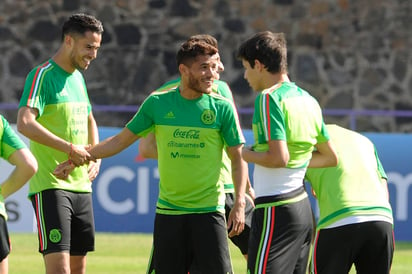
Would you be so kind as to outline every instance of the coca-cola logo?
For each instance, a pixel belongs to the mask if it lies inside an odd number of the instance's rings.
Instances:
[[[177,138],[190,139],[199,139],[200,135],[200,130],[186,130],[176,129],[173,134],[173,137]]]

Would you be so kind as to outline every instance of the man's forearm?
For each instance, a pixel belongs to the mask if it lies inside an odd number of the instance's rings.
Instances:
[[[248,174],[247,171],[247,163],[241,159],[236,163],[235,162],[234,164],[232,160],[232,179],[234,183],[235,195],[235,202],[245,203],[245,195],[246,191]]]

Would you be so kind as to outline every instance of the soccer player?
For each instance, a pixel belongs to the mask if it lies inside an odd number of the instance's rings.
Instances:
[[[311,268],[312,273],[324,274],[329,273],[343,274],[349,272],[354,263],[357,273],[364,273],[385,274],[390,273],[394,249],[393,217],[388,195],[386,175],[373,143],[363,135],[336,125],[327,125],[328,132],[338,154],[339,163],[336,167],[328,168],[307,168],[306,178],[310,183],[319,205],[320,215],[318,220],[313,248]]]
[[[29,196],[32,202],[37,219],[39,246],[39,250],[43,255],[46,273],[65,273],[78,274],[86,272],[86,253],[94,250],[95,231],[92,203],[92,186],[91,181],[97,176],[100,166],[100,160],[95,162],[88,162],[89,153],[86,149],[89,144],[98,144],[98,130],[91,108],[84,79],[80,70],[86,70],[90,64],[96,57],[101,43],[103,28],[101,22],[92,16],[84,14],[74,14],[64,22],[62,30],[62,42],[60,47],[53,57],[44,63],[36,67],[28,74],[19,107],[17,125],[20,132],[30,139],[30,149],[39,162],[39,170],[29,183]],[[53,175],[53,171],[58,163],[69,158],[73,166],[78,166],[66,179],[60,179]]]
[[[254,206],[253,200],[254,198],[254,191],[248,178],[247,185],[247,191],[245,211],[245,227],[241,234],[230,237],[230,239],[239,249],[243,255],[247,260],[247,253],[250,227],[252,214]],[[230,159],[225,151],[224,153],[222,163],[222,177],[226,194],[225,205],[225,215],[227,219],[234,204],[234,186],[232,180]],[[232,93],[227,83],[223,81],[219,80],[219,74],[225,69],[220,59],[219,53],[216,53],[217,70],[216,76],[217,80],[214,81],[212,91],[234,102]],[[155,136],[153,133],[149,133],[147,136],[139,140],[139,154],[145,158],[150,158],[157,159],[157,150]],[[190,37],[188,40],[193,41],[203,41],[217,48],[219,47],[217,41],[213,36],[206,34],[198,34]],[[165,91],[176,88],[180,85],[180,78],[177,78],[166,83],[155,91]],[[151,257],[149,264],[148,273],[153,273],[153,257]]]
[[[317,147],[310,165],[329,166],[337,165],[337,157],[332,147],[323,121],[321,108],[316,100],[305,91],[289,80],[287,73],[287,54],[286,41],[283,33],[274,33],[267,31],[255,34],[240,45],[237,56],[241,59],[245,71],[244,76],[253,90],[259,92],[256,98],[252,125],[255,142],[254,146],[243,149],[243,158],[248,162],[254,163],[254,185],[256,196],[249,243],[248,256],[248,273],[306,273],[309,254],[312,237],[313,225],[311,206],[303,184],[304,175],[312,156],[312,151]]]
[[[10,242],[7,225],[7,214],[5,206],[5,199],[25,185],[25,184],[36,172],[38,167],[36,160],[30,151],[10,126],[7,120],[0,114],[0,156],[15,167],[11,173],[0,185],[0,274],[8,274],[8,256],[10,252]]]
[[[199,41],[187,41],[180,46],[177,55],[177,63],[181,78],[180,87],[164,92],[154,92],[148,96],[132,119],[121,132],[103,141],[89,150],[90,154],[96,158],[109,157],[118,153],[149,132],[154,128],[157,142],[159,176],[159,195],[157,203],[153,236],[156,273],[187,273],[192,265],[196,266],[195,270],[204,273],[232,273],[230,256],[227,238],[228,234],[224,212],[225,193],[221,176],[221,168],[223,149],[227,144],[227,152],[230,158],[235,194],[235,204],[228,218],[229,236],[240,234],[244,228],[245,193],[247,177],[247,165],[241,156],[244,139],[233,102],[211,91],[217,62],[213,59],[218,50],[209,44]],[[70,171],[70,166],[67,161],[56,168],[56,174],[62,174],[66,171]]]

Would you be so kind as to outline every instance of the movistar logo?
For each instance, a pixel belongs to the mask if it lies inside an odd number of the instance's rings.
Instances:
[[[178,152],[175,153],[171,152],[171,154],[170,154],[172,158],[178,158],[189,159],[187,158],[192,159],[200,159],[200,155],[198,154],[181,154]]]

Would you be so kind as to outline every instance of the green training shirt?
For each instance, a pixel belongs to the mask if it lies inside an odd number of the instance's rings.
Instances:
[[[10,156],[16,151],[26,147],[23,141],[22,141],[11,127],[6,119],[0,114],[0,136],[1,140],[0,153],[0,157],[7,161]],[[1,185],[0,187],[0,213],[7,221],[7,215],[5,207],[4,197],[1,194]]]
[[[362,135],[335,125],[327,125],[327,128],[338,155],[338,166],[331,168],[308,168],[306,176],[316,194],[319,206],[320,212],[317,229],[321,229],[334,223],[346,217],[360,215],[374,215],[383,216],[392,221],[392,210],[387,197],[387,185],[381,182],[381,177],[386,179],[386,175],[373,144],[369,139]]]
[[[158,165],[160,177],[159,184],[159,195],[156,212],[166,214],[177,214],[211,212],[216,211],[224,212],[225,195],[221,175],[222,156],[224,145],[233,146],[245,143],[233,103],[216,93],[204,94],[199,98],[192,100],[185,99],[181,96],[178,88],[164,92],[153,92],[143,103],[131,121],[127,124],[127,128],[137,135],[143,136],[154,127],[158,151]]]
[[[328,141],[329,137],[323,121],[322,112],[318,102],[312,96],[292,82],[284,82],[279,85],[275,85],[263,91],[257,95],[255,102],[255,107],[252,127],[255,139],[254,151],[268,151],[268,141],[273,140],[281,140],[286,141],[290,157],[287,168],[298,168],[307,167],[311,158],[312,152],[316,143],[322,143]]]
[[[81,73],[76,69],[72,74],[65,71],[51,59],[33,69],[27,76],[23,94],[19,106],[20,107],[24,106],[37,109],[39,113],[37,120],[44,127],[57,136],[74,144],[80,145],[84,145],[88,144],[88,116],[91,111],[91,108],[84,79]],[[57,179],[52,173],[58,164],[68,159],[68,154],[30,140],[30,148],[38,163],[38,172],[31,178],[29,186],[29,196],[47,189],[61,189],[78,192],[91,192],[91,183],[88,178],[87,165],[75,168],[66,180]]]
[[[224,184],[225,192],[228,193],[233,193],[234,191],[233,179],[232,178],[231,163],[230,159],[226,152],[223,155],[221,175],[221,180]],[[230,88],[226,82],[219,80],[215,80],[212,88],[213,92],[217,93],[230,100],[234,103],[234,99]],[[155,91],[165,91],[177,88],[180,84],[180,77],[178,78],[167,82]]]

